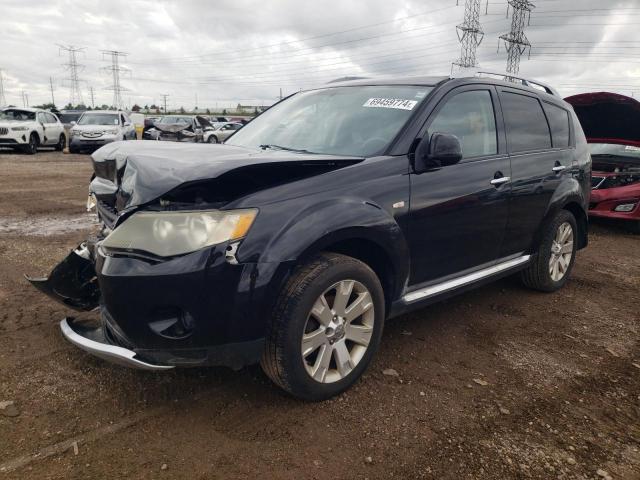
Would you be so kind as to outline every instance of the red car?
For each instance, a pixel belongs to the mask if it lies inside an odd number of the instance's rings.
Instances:
[[[579,94],[564,99],[572,105],[580,121],[591,148],[592,164],[592,189],[589,213],[589,217],[601,217],[623,221],[632,231],[640,233],[640,102],[631,97],[605,92]]]

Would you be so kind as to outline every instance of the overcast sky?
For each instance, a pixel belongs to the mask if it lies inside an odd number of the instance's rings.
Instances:
[[[7,102],[22,106],[22,90],[26,92],[31,106],[50,101],[49,77],[53,78],[55,101],[60,106],[69,101],[68,74],[62,64],[68,60],[56,44],[87,47],[77,58],[84,67],[80,73],[82,94],[86,103],[90,103],[89,86],[94,88],[96,104],[112,104],[111,76],[101,69],[109,65],[99,50],[120,50],[130,54],[121,61],[131,71],[122,77],[124,103],[144,105],[161,102],[161,94],[169,94],[168,107],[192,108],[197,100],[200,107],[271,103],[281,94],[315,86],[345,75],[450,74],[452,61],[461,54],[454,27],[463,20],[464,0],[424,0],[420,1],[358,0],[234,0],[230,2],[138,0],[110,1],[0,0],[0,26],[2,51],[0,60]],[[607,90],[640,97],[640,0],[537,0],[525,33],[533,46],[531,57],[523,56],[520,74],[551,83],[565,96],[586,91]],[[483,0],[481,20],[486,35],[477,53],[481,67],[504,72],[507,65],[504,44],[498,49],[498,36],[510,30],[506,0],[490,0],[487,16]]]

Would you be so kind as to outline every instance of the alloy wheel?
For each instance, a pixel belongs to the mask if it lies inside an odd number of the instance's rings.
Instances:
[[[301,355],[306,370],[310,377],[320,383],[332,383],[343,379],[352,371],[365,355],[372,337],[375,318],[375,311],[372,297],[368,289],[358,281],[346,279],[334,284],[322,293],[316,300],[307,318],[301,342]]]
[[[557,229],[555,237],[552,241],[551,248],[551,253],[549,261],[549,273],[553,282],[559,282],[565,276],[572,261],[574,236],[573,229],[569,222],[563,222]]]

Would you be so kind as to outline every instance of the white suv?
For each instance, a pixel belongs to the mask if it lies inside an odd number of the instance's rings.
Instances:
[[[75,153],[85,150],[94,150],[104,145],[115,141],[136,139],[136,135],[135,128],[128,116],[124,111],[95,110],[84,112],[70,130],[70,137],[69,152]]]
[[[55,114],[41,109],[11,107],[0,110],[0,146],[9,147],[16,149],[20,149],[29,154],[35,154],[39,146],[51,146],[60,151],[64,149],[66,142],[63,125]]]

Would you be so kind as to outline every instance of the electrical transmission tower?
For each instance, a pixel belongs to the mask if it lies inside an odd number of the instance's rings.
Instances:
[[[524,33],[525,23],[529,25],[531,10],[536,7],[528,0],[508,0],[508,4],[513,10],[512,14],[511,29],[509,33],[499,36],[505,43],[508,55],[506,72],[514,75],[518,74],[520,61],[521,56],[529,49],[530,54],[531,45]],[[507,8],[507,17],[509,12]]]
[[[479,21],[481,0],[465,0],[465,5],[464,20],[462,24],[456,26],[456,29],[459,41],[461,44],[461,55],[459,59],[452,64],[452,72],[454,64],[463,68],[476,67],[477,65],[476,52],[477,48],[483,40],[484,32]]]
[[[0,106],[3,106],[7,104],[5,95],[4,91],[3,78],[3,72],[1,68],[0,71]]]
[[[112,73],[112,85],[107,89],[113,91],[113,102],[112,106],[117,109],[123,108],[123,102],[121,92],[129,90],[121,86],[120,81],[120,76],[121,72],[128,72],[129,70],[121,66],[119,62],[120,58],[128,55],[128,53],[114,50],[102,50],[103,56],[111,56],[111,66],[103,68],[104,70]]]
[[[69,82],[70,95],[69,98],[69,102],[72,106],[85,104],[84,103],[80,87],[79,72],[84,69],[84,65],[77,64],[77,54],[85,49],[85,47],[75,47],[71,45],[68,46],[58,45],[61,52],[64,51],[68,53],[68,63],[62,65],[69,71],[69,78],[65,79]]]

